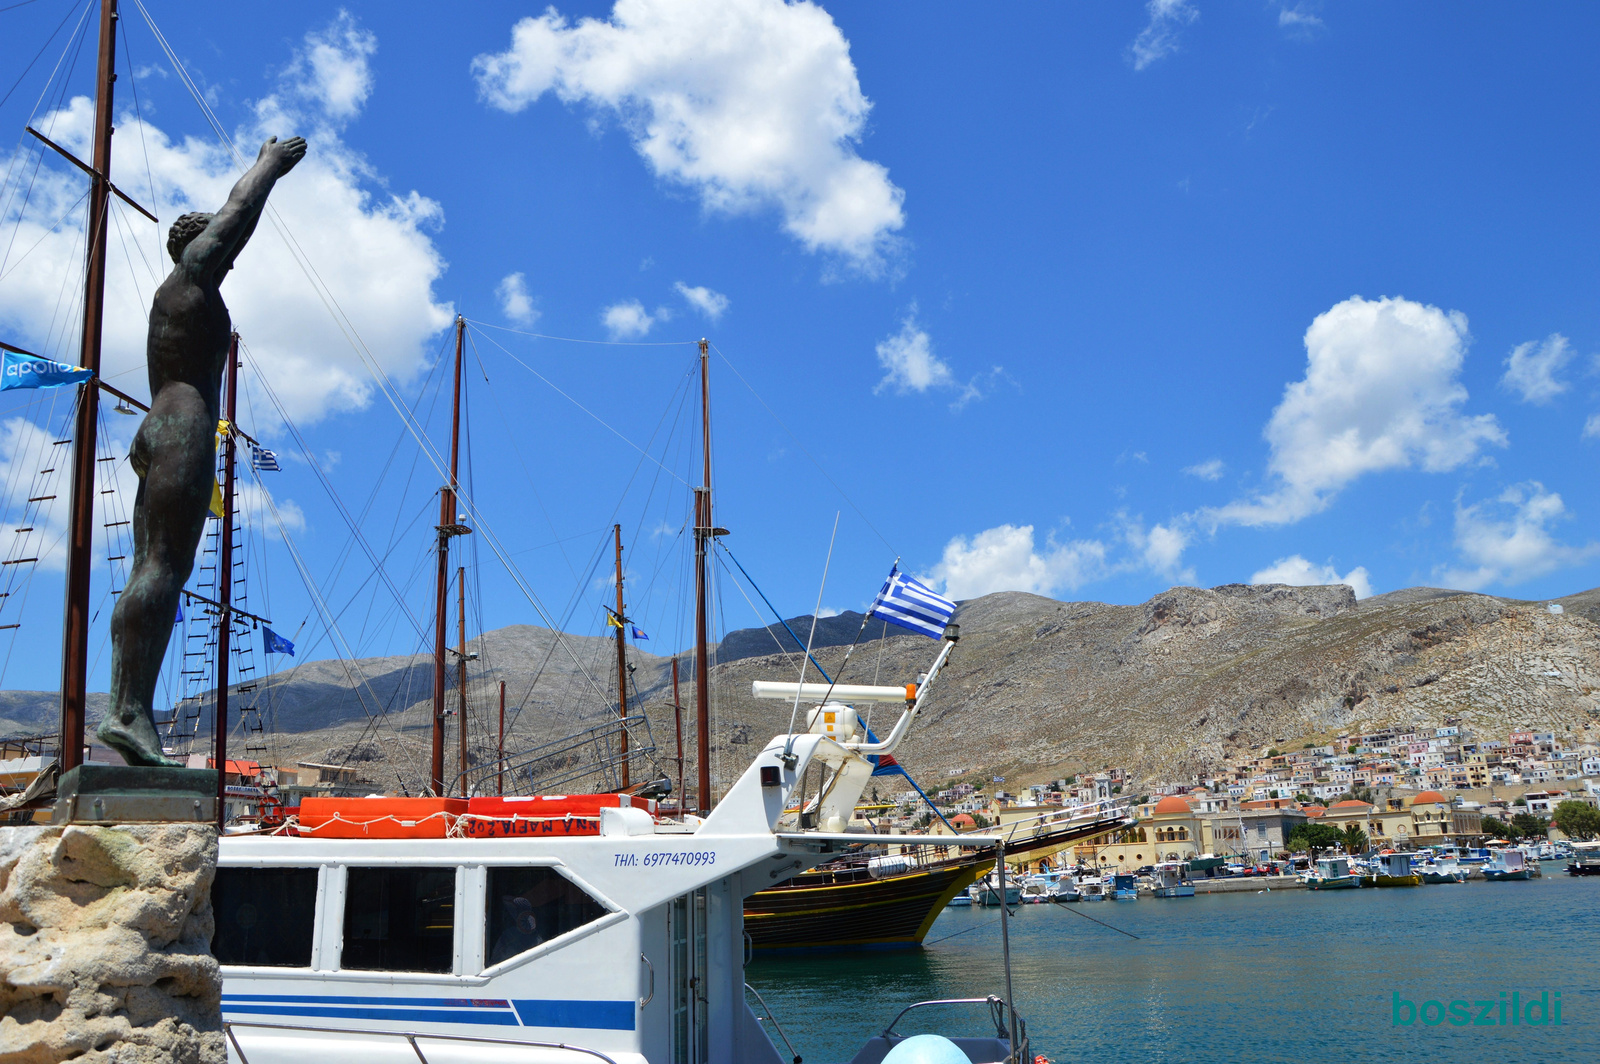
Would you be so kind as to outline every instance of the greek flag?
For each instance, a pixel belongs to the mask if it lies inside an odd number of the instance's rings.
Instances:
[[[939,595],[915,579],[900,573],[896,563],[867,613],[868,617],[876,615],[888,622],[935,639],[940,639],[956,608],[954,602]]]
[[[252,466],[257,471],[281,471],[277,456],[273,451],[257,446],[252,446]]]

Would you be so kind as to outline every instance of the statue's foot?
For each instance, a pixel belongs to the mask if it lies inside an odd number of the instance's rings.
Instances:
[[[108,747],[120,754],[130,766],[153,767],[185,767],[183,763],[168,757],[163,752],[153,725],[146,714],[136,714],[131,722],[120,721],[115,714],[108,713],[96,730],[96,737]]]

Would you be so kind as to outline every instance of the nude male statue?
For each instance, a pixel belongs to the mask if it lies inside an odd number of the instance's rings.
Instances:
[[[305,156],[307,142],[297,137],[281,142],[274,136],[263,145],[255,165],[235,184],[225,206],[215,214],[186,213],[171,226],[167,246],[176,266],[155,294],[150,315],[147,350],[151,408],[130,446],[130,461],[141,479],[133,509],[134,563],[112,617],[111,708],[96,730],[98,738],[132,765],[173,767],[180,764],[164,755],[154,724],[152,705],[159,672],[171,634],[181,592],[190,575],[212,500],[221,385],[232,328],[219,286],[254,231],[273,185]]]

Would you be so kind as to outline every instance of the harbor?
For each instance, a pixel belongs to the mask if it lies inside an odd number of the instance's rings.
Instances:
[[[1600,973],[1589,959],[1600,945],[1591,882],[1560,875],[1552,864],[1543,879],[1507,884],[1478,883],[1447,889],[1348,891],[1322,895],[1306,891],[1241,892],[1129,905],[1019,907],[1009,927],[1018,1011],[1028,1017],[1034,1051],[1061,1061],[1108,1053],[1158,1064],[1229,1064],[1311,1059],[1367,1060],[1496,1059],[1558,1064],[1600,1057]],[[838,1007],[825,988],[848,984],[852,1013],[876,1019],[871,1002],[909,998],[959,997],[978,992],[999,972],[997,909],[948,909],[934,924],[924,949],[914,953],[758,958],[746,978],[769,1003],[805,1060],[842,1059],[842,1044],[826,1021]],[[1396,1026],[1391,1017],[1393,993],[1408,1001],[1493,999],[1516,989],[1561,991],[1564,1006],[1561,1026]],[[1134,939],[1074,915],[1080,910],[1139,938]]]

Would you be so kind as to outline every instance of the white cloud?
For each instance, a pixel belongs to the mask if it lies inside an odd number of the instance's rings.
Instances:
[[[1370,597],[1373,593],[1369,572],[1361,565],[1341,576],[1331,564],[1318,566],[1297,554],[1277,560],[1269,566],[1253,574],[1250,579],[1251,584],[1284,584],[1292,586],[1316,586],[1343,584],[1351,586],[1358,599]]]
[[[610,19],[582,18],[574,25],[553,9],[515,23],[508,51],[478,56],[472,64],[482,96],[492,105],[516,113],[552,90],[563,101],[615,113],[656,175],[694,189],[709,212],[738,213],[776,206],[783,214],[785,230],[809,250],[837,253],[868,271],[877,269],[903,221],[903,192],[889,181],[887,169],[856,154],[871,105],[861,90],[845,38],[826,11],[812,3],[785,3],[780,0],[704,0],[690,5],[663,0],[617,0]]]
[[[719,321],[721,316],[729,309],[730,301],[728,297],[704,286],[690,287],[680,281],[675,283],[674,288],[688,303],[713,322]]]
[[[1098,541],[1082,540],[1059,545],[1050,538],[1042,553],[1035,549],[1033,527],[1005,525],[981,532],[969,539],[958,535],[949,541],[939,562],[925,578],[938,584],[950,598],[968,599],[1007,589],[1045,595],[1061,589],[1072,589],[1107,574],[1106,547]]]
[[[1219,458],[1213,458],[1183,469],[1182,473],[1207,481],[1217,481],[1223,477],[1225,470],[1225,463]]]
[[[829,618],[839,616],[841,612],[839,609],[824,606],[818,610],[816,616],[819,618]]]
[[[1506,371],[1501,380],[1502,386],[1517,393],[1525,403],[1546,404],[1568,389],[1569,385],[1557,377],[1574,356],[1567,338],[1556,332],[1541,342],[1526,342],[1516,346],[1506,360]]]
[[[1547,492],[1541,483],[1532,481],[1510,487],[1495,498],[1466,507],[1458,502],[1455,517],[1455,537],[1458,550],[1472,568],[1442,569],[1446,586],[1475,590],[1494,583],[1514,585],[1555,570],[1585,563],[1600,554],[1600,542],[1578,547],[1564,545],[1551,536],[1550,525],[1571,517],[1558,493]]]
[[[505,276],[495,290],[505,317],[520,324],[532,325],[540,315],[534,306],[532,297],[527,289],[525,275],[520,271]]]
[[[1600,438],[1600,414],[1594,414],[1587,419],[1582,433],[1582,438],[1586,439],[1591,438]]]
[[[659,314],[654,316],[644,308],[638,300],[628,300],[605,307],[601,314],[601,320],[613,339],[635,339],[646,335],[659,318]]]
[[[256,102],[251,121],[234,135],[247,165],[266,136],[303,134],[311,144],[307,156],[272,192],[268,213],[221,289],[250,354],[292,417],[307,424],[332,412],[363,408],[371,398],[373,379],[327,310],[273,222],[276,212],[387,376],[402,384],[425,366],[435,335],[449,324],[454,310],[434,300],[433,287],[445,266],[428,233],[443,221],[439,205],[413,191],[403,196],[367,190],[382,181],[340,132],[371,84],[365,69],[365,37],[343,18],[329,30],[311,34],[272,94]],[[148,305],[154,290],[172,266],[165,250],[166,228],[181,212],[219,209],[241,170],[221,146],[191,137],[176,142],[160,129],[125,112],[119,119],[112,180],[163,219],[159,229],[120,205],[113,207],[113,257],[107,280],[103,372],[110,382],[130,392],[143,393]],[[81,290],[82,214],[71,210],[83,192],[82,174],[57,165],[52,155],[41,168],[24,215],[17,197],[0,220],[0,228],[17,227],[13,252],[0,269],[0,323],[23,347],[76,362],[76,324],[55,316],[60,293]],[[93,102],[80,96],[39,121],[39,128],[75,152],[86,155],[93,119]],[[255,410],[271,409],[263,396],[255,395]],[[146,157],[156,188],[146,178]]]
[[[1130,58],[1136,70],[1142,70],[1151,64],[1177,51],[1179,31],[1199,18],[1199,11],[1187,0],[1148,0],[1146,8],[1150,21],[1131,45]]]
[[[371,94],[373,81],[368,59],[377,51],[377,39],[373,34],[360,28],[348,11],[340,10],[331,24],[323,30],[307,34],[304,45],[285,72],[286,81],[294,87],[295,95],[308,104],[322,109],[331,120],[347,121],[357,115]]]
[[[952,386],[954,381],[950,368],[934,354],[929,334],[916,324],[916,310],[915,305],[903,321],[900,331],[876,345],[877,358],[887,373],[875,388],[875,394],[890,389],[901,394],[912,391],[925,392],[931,388]]]
[[[1324,27],[1324,21],[1311,10],[1309,3],[1301,2],[1292,7],[1282,7],[1279,11],[1278,26],[1292,36],[1307,37]]]
[[[1340,490],[1364,474],[1416,467],[1429,472],[1452,471],[1476,457],[1483,445],[1505,445],[1506,436],[1492,415],[1467,416],[1460,410],[1469,395],[1458,379],[1469,337],[1465,315],[1397,298],[1371,301],[1354,296],[1318,316],[1305,334],[1307,365],[1305,379],[1288,385],[1264,432],[1272,451],[1269,466],[1275,483],[1255,497],[1205,512],[1213,523],[1259,526],[1291,523],[1325,509]]]

